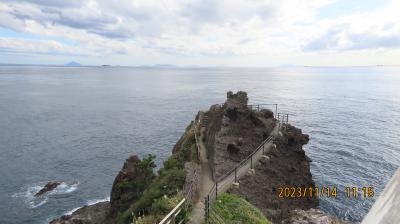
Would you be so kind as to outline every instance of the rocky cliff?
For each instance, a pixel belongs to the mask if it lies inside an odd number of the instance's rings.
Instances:
[[[205,140],[211,165],[214,172],[214,179],[219,178],[241,161],[251,154],[256,147],[266,138],[269,136],[275,125],[273,114],[270,110],[263,110],[257,111],[251,110],[248,106],[248,100],[247,93],[240,91],[235,94],[228,92],[226,102],[222,105],[215,105],[211,107],[209,111],[205,112],[204,115],[207,119],[206,125],[206,138]]]
[[[291,210],[298,209],[305,209],[316,208],[318,205],[318,199],[314,197],[303,197],[297,198],[279,197],[279,192],[280,188],[289,187],[316,187],[309,169],[311,160],[307,157],[302,147],[309,140],[308,135],[302,134],[302,131],[290,125],[284,125],[279,136],[275,138],[276,149],[269,152],[268,155],[269,159],[261,160],[260,165],[256,167],[255,174],[246,176],[240,180],[240,187],[237,189],[232,189],[231,192],[241,195],[254,205],[260,209],[268,218],[274,222],[279,223],[284,219],[288,218]]]
[[[172,150],[172,154],[164,163],[158,173],[154,173],[154,156],[149,155],[141,160],[138,156],[132,156],[127,159],[114,181],[111,192],[110,202],[103,202],[90,206],[86,206],[69,215],[53,220],[50,224],[97,224],[128,223],[140,216],[141,223],[158,223],[182,198],[182,193],[190,185],[200,186],[198,176],[202,173],[196,153],[196,142],[194,133],[202,130],[204,139],[201,139],[206,147],[208,159],[214,179],[218,179],[253,152],[258,145],[270,135],[277,123],[272,111],[263,109],[257,110],[248,107],[248,98],[246,93],[240,91],[235,94],[231,92],[227,92],[227,99],[225,103],[211,106],[209,110],[198,114],[195,120],[200,119],[199,127],[192,121]],[[280,134],[275,139],[276,149],[269,152],[267,158],[262,160],[256,168],[255,173],[241,178],[239,188],[231,188],[230,192],[241,196],[260,209],[268,219],[276,223],[301,223],[309,218],[317,223],[331,223],[338,221],[315,209],[318,205],[318,199],[314,197],[304,197],[292,199],[278,197],[279,187],[315,187],[310,170],[310,161],[302,147],[309,141],[309,137],[296,127],[286,124],[281,129]],[[203,200],[194,194],[192,200],[196,201]],[[185,220],[184,214],[180,219]],[[198,191],[196,186],[193,191]]]

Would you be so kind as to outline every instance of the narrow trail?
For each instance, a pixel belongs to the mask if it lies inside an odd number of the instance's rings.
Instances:
[[[204,223],[205,209],[203,198],[207,195],[211,188],[214,184],[214,182],[212,178],[212,173],[207,157],[207,151],[203,141],[200,140],[199,143],[200,152],[201,174],[201,178],[200,182],[201,184],[199,188],[199,201],[196,202],[193,207],[191,218],[189,222],[189,223],[194,224],[200,224]],[[201,133],[200,139],[203,139],[204,132],[204,128],[202,128]]]
[[[200,153],[201,173],[201,177],[199,191],[199,200],[193,206],[191,217],[188,223],[193,224],[201,224],[205,222],[204,218],[205,216],[205,205],[203,199],[207,196],[211,189],[215,184],[212,177],[212,173],[207,157],[207,151],[203,141],[200,140],[199,143]],[[221,186],[218,190],[218,193],[226,192],[231,186],[234,181],[230,175],[223,180],[217,183]],[[250,162],[240,168],[237,173],[238,179],[246,174],[251,168]],[[263,155],[263,150],[258,150],[260,151],[253,155],[253,160],[254,164],[258,164],[258,162]],[[279,134],[280,126],[278,121],[275,126],[270,135],[275,137]],[[272,142],[267,142],[264,144],[265,152],[272,149],[273,144]],[[202,127],[200,139],[203,139],[204,131]]]

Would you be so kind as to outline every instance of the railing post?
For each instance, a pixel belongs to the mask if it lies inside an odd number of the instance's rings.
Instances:
[[[257,108],[258,113],[260,109],[259,107],[260,105],[258,103]]]
[[[279,104],[275,104],[275,119],[277,115],[278,105]]]
[[[287,123],[289,123],[289,114],[287,114]]]
[[[251,158],[251,169],[253,169],[253,156],[252,154],[250,160]]]
[[[265,153],[265,149],[264,151],[265,142],[263,145],[263,156]]]
[[[171,222],[169,223],[174,224],[175,224],[175,215],[174,213],[171,217]]]
[[[237,183],[237,167],[235,167],[235,183]]]
[[[216,181],[216,188],[215,195],[216,195],[215,199],[217,199],[218,195],[218,181]]]
[[[206,224],[208,219],[209,213],[209,196],[208,194],[206,198],[205,196],[205,214]]]

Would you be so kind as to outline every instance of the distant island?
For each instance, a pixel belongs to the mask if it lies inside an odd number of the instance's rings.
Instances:
[[[77,62],[73,61],[72,61],[68,63],[63,66],[70,67],[77,67],[81,66],[81,64]]]

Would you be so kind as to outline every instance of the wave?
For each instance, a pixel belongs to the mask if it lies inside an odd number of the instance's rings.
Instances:
[[[65,215],[73,215],[71,214],[84,206],[88,206],[96,204],[102,202],[110,201],[110,197],[105,197],[107,198],[97,199],[89,200],[85,203],[86,204],[80,207],[77,207],[68,211],[63,214]]]
[[[43,205],[48,202],[49,198],[49,196],[53,195],[68,194],[73,192],[77,190],[79,184],[80,183],[76,181],[72,183],[63,182],[53,190],[39,197],[35,197],[35,194],[41,190],[46,184],[44,182],[32,184],[32,185],[27,187],[20,192],[15,193],[10,197],[17,198],[22,198],[22,199],[24,203],[27,207],[32,209],[37,208]]]

